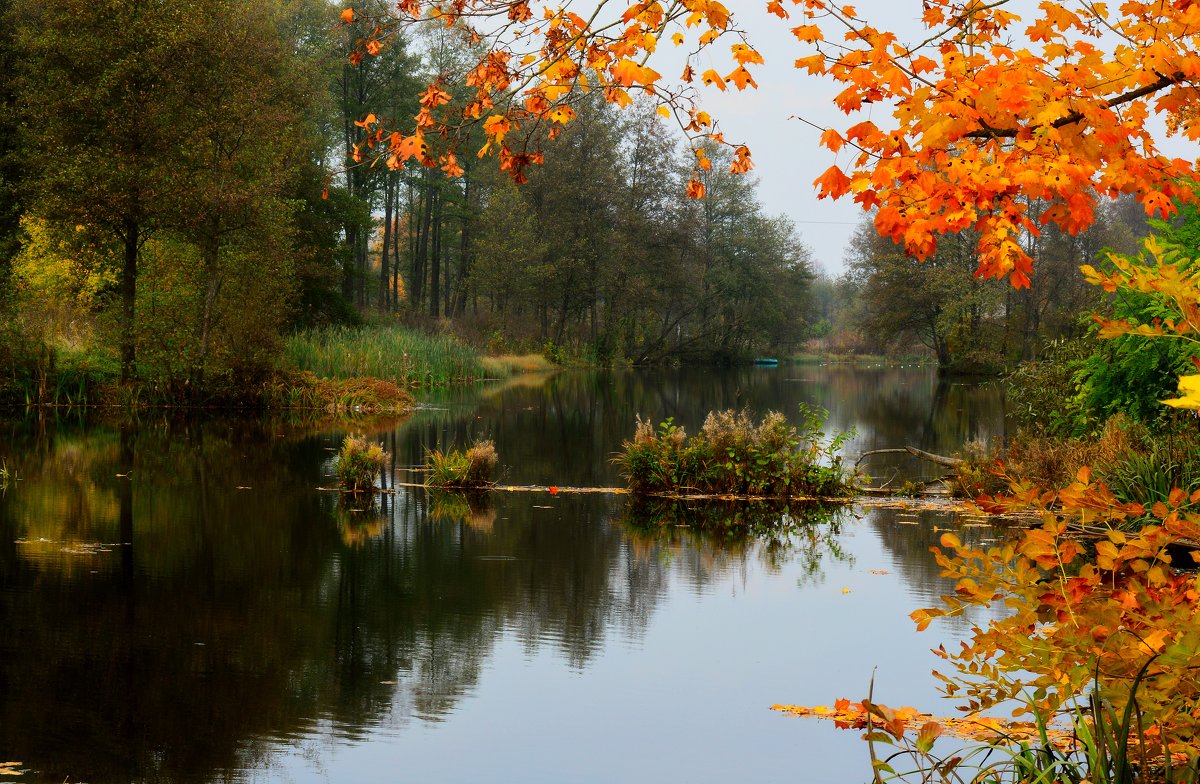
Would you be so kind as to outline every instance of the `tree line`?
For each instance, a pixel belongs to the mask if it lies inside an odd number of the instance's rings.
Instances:
[[[1090,313],[1108,310],[1105,293],[1085,281],[1079,266],[1101,262],[1109,252],[1136,253],[1150,230],[1144,209],[1129,196],[1110,201],[1101,201],[1093,226],[1072,235],[1050,223],[1037,235],[1025,231],[1021,236],[1022,249],[1034,260],[1030,287],[1018,289],[1001,280],[979,276],[978,236],[971,230],[945,236],[932,256],[922,263],[906,254],[902,246],[880,235],[868,216],[854,230],[846,255],[846,271],[836,279],[826,276],[814,283],[814,301],[818,303],[814,332],[819,347],[835,353],[904,354],[930,357],[945,371],[990,374],[1040,357],[1047,342],[1081,338],[1094,330]],[[1033,201],[1028,210],[1036,215],[1051,205]]]
[[[414,164],[391,169],[365,147],[370,118],[403,127],[419,110],[419,87],[437,73],[460,102],[470,50],[451,30],[391,42],[371,57],[358,57],[355,45],[370,33],[371,7],[348,22],[321,0],[192,0],[187,3],[62,0],[0,0],[0,62],[7,77],[0,86],[0,277],[7,385],[10,390],[96,374],[155,387],[168,396],[208,395],[262,383],[276,371],[282,336],[296,327],[355,321],[374,311],[426,329],[451,329],[490,349],[568,352],[594,361],[732,358],[796,346],[806,333],[813,262],[793,225],[758,205],[753,179],[732,176],[719,157],[705,176],[709,199],[685,199],[692,155],[650,110],[619,114],[601,100],[582,100],[570,125],[527,141],[546,152],[546,165],[530,169],[530,182],[518,188],[494,164],[464,152],[459,173]]]

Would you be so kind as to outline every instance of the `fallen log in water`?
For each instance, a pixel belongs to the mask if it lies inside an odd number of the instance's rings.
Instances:
[[[891,448],[871,450],[862,453],[855,462],[856,468],[865,457],[881,454],[908,454],[914,457],[946,467],[953,468],[959,467],[964,461],[960,458],[949,457],[935,454],[909,446],[901,448]]]

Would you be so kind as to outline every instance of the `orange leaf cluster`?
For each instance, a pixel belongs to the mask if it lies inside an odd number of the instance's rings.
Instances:
[[[831,720],[840,729],[867,729],[869,724],[886,732],[898,741],[915,727],[918,742],[932,744],[933,740],[944,735],[987,743],[1037,740],[1040,734],[1036,723],[978,715],[963,717],[937,717],[911,707],[891,708],[868,700],[853,702],[846,699],[838,699],[833,706],[772,705],[772,710],[797,716]],[[1061,727],[1051,727],[1048,732],[1052,742],[1066,746],[1071,742],[1071,732]]]
[[[972,625],[970,636],[956,652],[939,648],[934,652],[957,668],[957,676],[937,674],[947,695],[966,699],[961,708],[972,713],[1015,698],[1026,701],[1015,713],[1033,710],[1046,717],[1097,685],[1103,698],[1120,710],[1136,697],[1141,725],[1154,729],[1156,741],[1193,759],[1200,754],[1200,580],[1195,571],[1175,569],[1172,549],[1181,537],[1200,531],[1200,516],[1187,510],[1187,504],[1200,502],[1200,491],[1188,496],[1180,490],[1148,511],[1149,523],[1132,532],[1118,527],[1133,516],[1146,523],[1147,510],[1136,504],[1122,504],[1084,468],[1070,486],[1052,493],[1016,484],[1012,496],[979,499],[985,511],[1036,511],[1043,524],[1019,533],[1003,544],[986,549],[967,547],[953,533],[945,533],[934,552],[944,575],[957,579],[955,594],[942,597],[941,607],[918,610],[911,614],[920,629],[937,617],[963,614],[969,607],[994,608],[991,620]],[[1079,532],[1092,532],[1098,541],[1080,541]],[[1145,666],[1145,676],[1135,690],[1135,682]]]
[[[750,67],[763,64],[763,58],[732,26],[730,10],[718,0],[613,2],[602,0],[588,19],[564,7],[548,7],[537,15],[525,0],[400,0],[397,19],[365,29],[352,60],[381,51],[379,43],[405,26],[433,22],[456,30],[482,53],[462,78],[471,93],[456,104],[442,86],[443,78],[433,81],[422,96],[420,113],[415,117],[416,135],[377,136],[365,142],[368,148],[387,140],[387,164],[402,165],[412,157],[425,166],[440,166],[452,174],[462,171],[452,160],[459,129],[481,122],[486,136],[478,155],[498,154],[502,167],[518,182],[525,180],[524,168],[541,160],[538,139],[555,137],[576,115],[570,104],[584,92],[599,91],[608,102],[627,107],[640,93],[657,103],[667,117],[689,118],[680,125],[698,147],[703,142],[725,143],[708,115],[697,111],[693,69],[689,63],[678,86],[666,87],[662,75],[647,63],[664,35],[679,46],[694,36],[695,46],[688,63],[725,35],[738,37],[729,50],[733,67],[726,76],[713,69],[700,80],[724,90],[729,83],[740,90],[757,86]],[[739,174],[752,168],[748,148],[732,144],[736,151],[731,170]],[[341,12],[343,25],[360,21],[352,7]],[[424,135],[437,135],[439,152],[431,152]],[[691,185],[689,193],[696,197],[704,190]]]
[[[1053,223],[1072,234],[1094,222],[1095,194],[1137,193],[1150,214],[1170,214],[1173,200],[1194,198],[1179,180],[1194,174],[1194,164],[1160,154],[1147,122],[1154,113],[1166,118],[1174,131],[1196,141],[1200,136],[1193,108],[1197,94],[1193,80],[1200,75],[1200,7],[1192,3],[1123,3],[1115,10],[1102,3],[1061,4],[1045,0],[1027,22],[1000,3],[924,0],[925,39],[909,45],[857,16],[855,9],[832,0],[799,0],[809,21],[792,29],[797,40],[815,47],[816,53],[796,60],[796,68],[831,79],[841,87],[835,103],[849,115],[870,106],[872,120],[824,135],[821,143],[834,152],[849,144],[857,154],[816,181],[820,196],[850,196],[866,209],[876,210],[876,228],[923,260],[935,251],[938,235],[972,229],[980,232],[980,275],[1009,277],[1015,287],[1028,286],[1032,261],[1018,239],[1023,233],[1036,236],[1043,224]],[[1027,208],[1032,199],[1052,201],[1053,207],[1035,219]]]

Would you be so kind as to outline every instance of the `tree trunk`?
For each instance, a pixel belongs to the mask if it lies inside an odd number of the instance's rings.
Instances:
[[[431,195],[434,205],[434,213],[432,221],[432,238],[430,255],[431,261],[429,311],[430,317],[436,320],[439,316],[440,300],[440,281],[442,242],[441,221],[442,215],[442,205],[439,192],[435,190]]]
[[[342,290],[343,297],[347,303],[354,304],[354,273],[355,267],[353,253],[350,258],[345,259],[343,263]],[[347,246],[352,249],[357,248],[357,228],[347,224],[345,228]]]
[[[209,221],[208,231],[201,244],[201,253],[205,277],[205,289],[200,322],[198,326],[199,352],[193,373],[192,386],[193,394],[201,392],[205,386],[207,360],[210,349],[214,306],[223,282],[219,270],[220,231],[218,220]]]
[[[460,230],[459,255],[453,314],[460,317],[465,314],[470,263],[469,257],[470,245],[471,210],[471,156],[466,156],[466,161],[464,165],[463,196],[463,210]]]
[[[424,175],[424,183],[422,197],[422,215],[420,228],[418,233],[414,257],[412,304],[413,310],[419,310],[423,300],[425,272],[428,255],[428,244],[435,192],[428,169]]]
[[[384,183],[384,221],[380,260],[380,274],[378,306],[381,311],[386,311],[389,304],[389,286],[390,278],[389,257],[393,228],[394,177],[389,173]]]
[[[136,348],[135,311],[137,280],[137,265],[140,241],[140,226],[136,219],[128,218],[124,221],[123,239],[124,243],[124,258],[120,288],[122,304],[121,359],[120,381],[123,386],[133,380]]]

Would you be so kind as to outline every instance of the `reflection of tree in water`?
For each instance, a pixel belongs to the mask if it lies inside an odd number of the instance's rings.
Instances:
[[[311,608],[311,589],[323,571],[320,555],[330,548],[329,530],[301,523],[313,517],[310,497],[282,491],[292,482],[287,472],[274,469],[286,450],[278,441],[244,427],[214,436],[209,430],[141,428],[141,434],[55,430],[21,452],[22,487],[0,504],[0,614],[7,628],[0,645],[0,748],[20,752],[50,780],[72,776],[93,781],[192,780],[211,770],[239,765],[238,745],[255,733],[297,731],[302,663],[308,639],[321,636]],[[121,543],[91,554],[69,543]],[[234,489],[252,475],[255,492]]]
[[[510,634],[528,648],[557,649],[572,666],[585,667],[615,627],[637,637],[662,599],[673,570],[696,587],[759,562],[775,567],[793,558],[819,580],[822,565],[840,557],[836,524],[804,522],[780,541],[715,537],[692,528],[614,526],[622,500],[597,496],[501,496],[492,507],[459,506],[402,489],[350,513],[336,494],[318,492],[341,434],[298,439],[269,422],[193,423],[144,420],[126,431],[49,420],[0,425],[0,452],[23,480],[0,499],[0,655],[0,753],[38,768],[44,780],[201,781],[268,759],[272,738],[304,736],[319,725],[358,738],[374,726],[441,717],[476,684],[497,639]],[[812,382],[789,378],[807,369],[771,371],[560,374],[542,384],[474,394],[379,435],[396,458],[383,480],[391,489],[396,467],[422,462],[424,447],[462,446],[474,435],[494,436],[510,481],[585,485],[617,482],[609,457],[633,430],[634,415],[674,416],[694,431],[709,409],[743,406],[792,412],[800,399],[832,409],[834,429],[902,416],[895,407],[860,416],[849,409],[892,385],[922,406],[913,376],[881,374],[865,381],[823,369]],[[64,541],[132,544],[74,554],[62,552]]]
[[[637,558],[610,519],[616,500],[599,497],[555,499],[556,510],[537,509],[530,497],[502,500],[494,507],[431,502],[423,491],[382,496],[354,512],[337,494],[316,492],[333,437],[292,441],[253,424],[152,426],[142,423],[135,433],[59,431],[22,451],[20,491],[0,499],[0,614],[7,629],[0,642],[0,749],[55,780],[124,781],[198,781],[263,760],[271,737],[298,737],[326,720],[341,735],[360,738],[372,726],[441,717],[474,686],[496,641],[507,632],[532,649],[553,645],[573,667],[584,667],[614,626],[639,635],[666,587],[667,566]],[[68,554],[65,542],[131,544]]]
[[[679,501],[658,499],[632,499],[627,506],[622,521],[637,552],[645,560],[670,560],[676,572],[681,573],[698,589],[716,577],[732,572],[744,574],[750,561],[757,561],[770,572],[777,572],[787,563],[799,563],[803,574],[800,584],[818,584],[824,580],[823,566],[828,562],[853,563],[853,556],[840,544],[841,524],[847,512],[845,508],[768,502]]]

